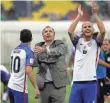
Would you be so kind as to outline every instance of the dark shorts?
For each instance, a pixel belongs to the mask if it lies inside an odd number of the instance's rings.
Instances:
[[[105,94],[106,96],[105,87],[105,79],[98,79],[98,95],[100,98],[100,94],[104,96]]]
[[[110,81],[109,83],[105,82],[105,94],[106,96],[110,96]]]
[[[98,90],[97,99],[97,103],[104,103],[104,95],[106,94],[105,91],[105,78],[100,78],[102,79],[98,79],[97,86],[98,86]]]

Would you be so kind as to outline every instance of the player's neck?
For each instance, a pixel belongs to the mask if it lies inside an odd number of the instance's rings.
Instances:
[[[83,36],[85,42],[86,41],[89,41],[93,38],[91,37],[87,37]]]
[[[29,48],[31,48],[31,43],[29,42],[27,43]]]

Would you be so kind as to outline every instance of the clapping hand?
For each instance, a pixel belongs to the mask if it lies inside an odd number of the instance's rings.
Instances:
[[[78,13],[80,17],[83,16],[83,11],[81,9],[81,3],[78,7]]]
[[[98,7],[99,9],[98,5],[94,2],[92,4],[92,10],[93,14],[94,14],[98,12]]]

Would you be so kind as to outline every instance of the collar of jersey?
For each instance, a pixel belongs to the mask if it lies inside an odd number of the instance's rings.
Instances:
[[[28,44],[29,43],[24,43],[22,41],[20,45],[27,46]]]

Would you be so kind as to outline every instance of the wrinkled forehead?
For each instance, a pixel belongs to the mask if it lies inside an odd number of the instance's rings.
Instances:
[[[108,45],[109,44],[109,40],[104,40],[103,43],[103,45]]]
[[[45,27],[43,31],[50,31],[50,30],[54,32],[53,28],[49,27],[46,27],[46,29]]]
[[[87,21],[83,23],[82,26],[82,27],[87,26],[92,26],[93,28],[93,24],[89,21]]]

